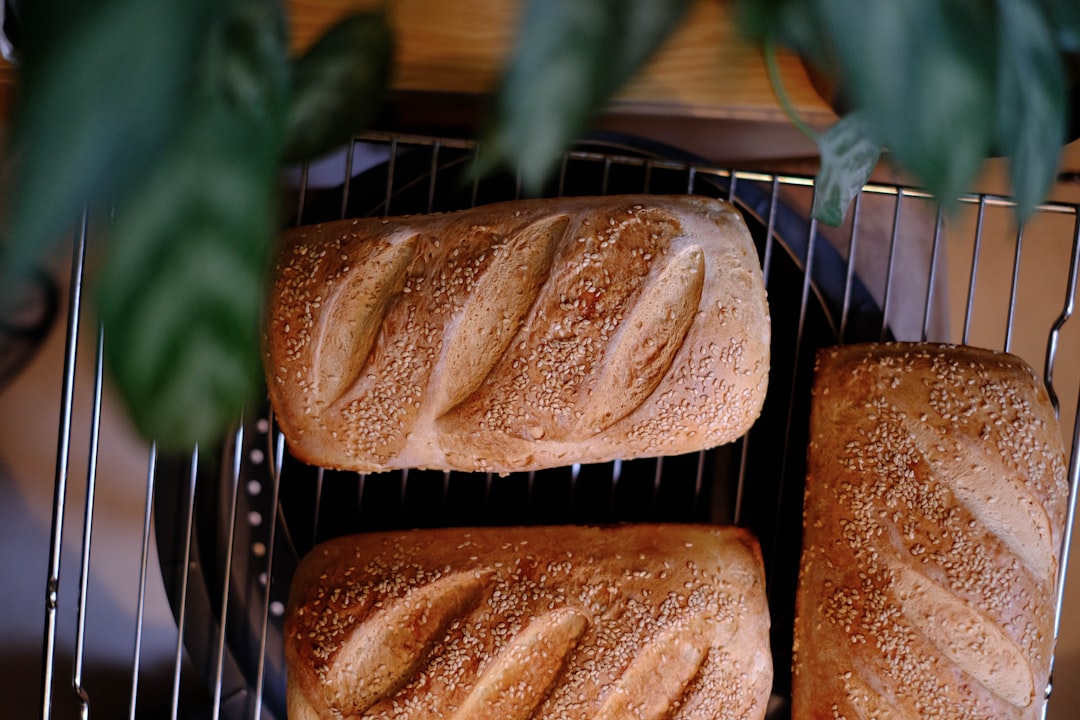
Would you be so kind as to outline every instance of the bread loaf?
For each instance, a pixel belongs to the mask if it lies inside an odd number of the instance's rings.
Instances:
[[[729,442],[744,434],[760,412],[768,379],[770,326],[762,275],[753,242],[739,213],[725,202],[692,196],[621,196],[506,202],[448,214],[332,222],[288,231],[274,275],[265,340],[265,365],[271,403],[293,454],[311,464],[367,472],[407,467],[507,472],[633,457],[685,453]]]
[[[922,344],[844,346],[819,352],[813,394],[794,652],[793,720],[880,718],[1040,718],[1052,654],[1058,566],[1068,495],[1063,442],[1047,393],[1026,363],[1011,355],[973,348]]]
[[[449,529],[378,533],[344,537],[317,546],[302,561],[292,581],[284,629],[289,720],[329,720],[333,718],[459,718],[463,720],[547,718],[600,720],[690,718],[761,720],[773,680],[768,637],[769,619],[760,553],[753,535],[733,527],[649,525]]]

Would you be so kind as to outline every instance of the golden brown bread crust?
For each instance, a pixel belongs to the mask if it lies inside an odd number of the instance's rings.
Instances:
[[[355,535],[323,543],[306,556],[294,576],[284,626],[291,720],[367,717],[440,718],[661,718],[762,719],[772,684],[768,613],[760,551],[752,535],[740,529],[698,525],[629,525],[421,530]]]
[[[975,348],[924,344],[851,345],[820,351],[815,378],[794,648],[793,719],[857,718],[1039,718],[1052,655],[1055,590],[1068,493],[1063,441],[1046,392],[1026,363],[1013,356]]]
[[[409,467],[507,472],[632,457],[685,453],[729,442],[745,433],[761,411],[769,367],[770,322],[760,267],[747,227],[736,210],[723,201],[687,195],[549,199],[495,204],[454,213],[386,219],[349,220],[293,229],[285,235],[270,294],[265,342],[265,366],[271,402],[293,454],[313,464],[366,472]]]

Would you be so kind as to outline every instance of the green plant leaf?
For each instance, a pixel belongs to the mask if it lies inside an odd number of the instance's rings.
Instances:
[[[1011,190],[1017,205],[1018,220],[1024,220],[1047,195],[1056,177],[1061,149],[1066,139],[1066,93],[1065,74],[1060,54],[1054,44],[1054,32],[1047,19],[1034,4],[1025,0],[997,0],[998,26],[997,146],[999,151],[1010,159]]]
[[[19,274],[64,237],[86,205],[102,205],[127,188],[154,162],[173,133],[187,103],[193,62],[208,18],[205,1],[197,0],[146,2],[142,0],[105,0],[89,3],[74,3],[69,0],[39,0],[21,6],[20,18],[25,39],[20,55],[18,90],[11,145],[15,168],[9,203],[7,272]]]
[[[196,102],[229,104],[239,111],[251,116],[253,121],[269,123],[280,129],[287,104],[290,70],[287,55],[288,34],[283,5],[279,0],[219,0],[220,14],[206,33],[202,56],[199,60],[198,91],[201,95]],[[266,148],[270,152],[279,152],[277,145]]]
[[[754,39],[786,45],[832,76],[842,89],[846,106],[862,115],[873,137],[886,148],[893,162],[909,173],[947,207],[971,188],[986,158],[1000,154],[1009,157],[1013,189],[1021,220],[1048,194],[1066,132],[1067,114],[1065,56],[1080,49],[1080,5],[1073,0],[922,0],[771,0],[759,5],[751,0],[740,0],[742,27]]]
[[[807,0],[738,0],[734,6],[736,24],[741,35],[754,43],[778,43],[801,54],[803,58],[824,67],[829,65],[829,44],[823,44],[822,30],[819,26],[815,3]]]
[[[1049,21],[1049,26],[1056,38],[1061,50],[1070,53],[1080,53],[1080,4],[1074,0],[1037,0]]]
[[[375,121],[388,86],[393,54],[393,36],[384,12],[368,12],[346,17],[327,31],[294,65],[291,100],[287,118],[287,147],[284,158],[291,163],[319,156],[343,144]]]
[[[287,52],[269,1],[236,2],[210,30],[201,63],[198,88],[180,133],[137,189],[117,205],[115,221],[107,231],[107,252],[98,282],[98,309],[105,328],[106,356],[112,376],[139,431],[166,452],[217,443],[243,409],[257,400],[262,378],[260,356],[260,315],[268,257],[277,228],[276,180],[283,137]]]
[[[734,6],[736,24],[740,32],[745,38],[758,42],[762,42],[776,37],[785,25],[781,18],[786,8],[792,5],[791,0],[737,0]]]
[[[523,10],[514,48],[497,92],[492,122],[481,157],[487,169],[505,163],[520,173],[526,192],[538,191],[550,174],[561,151],[585,130],[590,119],[646,62],[684,16],[690,0],[529,0]]]
[[[211,114],[176,150],[187,156],[171,155],[130,206],[121,208],[111,234],[110,255],[99,286],[99,311],[106,330],[106,351],[112,375],[140,432],[166,450],[190,448],[193,443],[214,444],[259,388],[259,312],[266,253],[272,233],[273,185],[253,176],[250,154],[260,152],[242,137],[235,117]]]
[[[863,117],[857,113],[849,113],[831,126],[825,133],[820,133],[802,120],[790,102],[780,74],[775,45],[770,37],[764,40],[764,57],[769,76],[778,102],[794,126],[814,142],[818,149],[821,167],[815,181],[811,216],[819,221],[832,226],[841,226],[851,202],[867,182],[881,155],[881,146],[872,136],[868,125]]]
[[[820,42],[831,44],[842,71],[845,94],[892,156],[944,204],[948,206],[971,187],[994,143],[993,117],[996,109],[994,44],[997,36],[993,17],[981,0],[906,0],[902,2],[851,0],[815,0],[824,36]]]
[[[879,159],[881,151],[880,145],[870,136],[867,125],[861,116],[853,113],[842,118],[818,137],[818,146],[821,159],[821,168],[816,178],[813,199],[812,217],[833,227],[841,225],[851,202],[867,182]]]

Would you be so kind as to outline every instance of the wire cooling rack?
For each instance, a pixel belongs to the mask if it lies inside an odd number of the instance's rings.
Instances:
[[[817,348],[839,343],[893,339],[959,342],[1013,351],[1039,370],[1059,411],[1070,454],[1069,546],[1078,475],[1080,330],[1073,319],[1080,261],[1080,219],[1076,203],[1047,203],[1020,229],[1012,225],[1012,203],[1006,196],[968,196],[947,220],[923,192],[884,183],[866,187],[856,200],[847,227],[831,231],[805,219],[813,182],[806,177],[717,168],[665,147],[622,137],[599,137],[568,152],[546,194],[691,193],[727,198],[745,214],[763,266],[773,322],[773,363],[765,409],[753,429],[739,442],[707,452],[493,477],[485,474],[407,471],[369,476],[312,468],[291,459],[267,409],[253,409],[221,448],[177,459],[160,457],[153,445],[146,450],[141,542],[122,557],[99,557],[94,550],[98,458],[102,455],[102,338],[107,329],[82,327],[83,276],[88,242],[86,219],[76,234],[68,301],[61,415],[44,614],[41,718],[87,716],[93,711],[109,717],[285,718],[281,625],[291,574],[299,558],[318,541],[348,532],[396,527],[645,521],[738,523],[758,535],[765,556],[777,677],[769,717],[786,718],[791,638],[812,363]],[[481,180],[473,171],[484,148],[459,139],[374,133],[357,139],[340,157],[296,171],[294,224],[346,217],[443,211],[520,196],[521,186],[512,175]],[[119,692],[94,693],[94,649],[86,643],[93,616],[92,579],[104,563],[131,563],[138,575],[131,617],[120,618],[131,631],[130,662]],[[74,412],[76,366],[90,362],[93,400],[88,418]],[[166,630],[145,621],[157,587],[163,588],[172,623]],[[86,427],[91,441],[86,456],[71,446],[74,427]],[[79,355],[80,335],[90,332],[96,351],[88,362]],[[87,469],[84,482],[72,477],[72,465]],[[168,647],[151,659],[147,647]],[[81,523],[67,516],[81,510]]]

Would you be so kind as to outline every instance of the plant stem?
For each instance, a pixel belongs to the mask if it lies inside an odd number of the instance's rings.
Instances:
[[[797,114],[784,87],[779,67],[775,42],[771,36],[765,38],[763,45],[764,58],[771,85],[775,95],[782,109],[794,126],[817,145],[819,139],[819,134]]]

